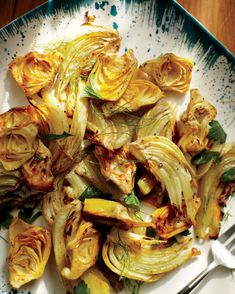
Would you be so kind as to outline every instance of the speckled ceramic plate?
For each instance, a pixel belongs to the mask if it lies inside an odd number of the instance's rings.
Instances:
[[[204,96],[214,104],[218,110],[217,118],[226,130],[228,134],[228,141],[235,140],[235,86],[234,73],[235,59],[223,46],[179,5],[174,0],[155,0],[145,1],[137,0],[115,1],[111,0],[105,1],[67,0],[61,1],[50,1],[8,25],[0,31],[0,68],[1,72],[0,79],[0,113],[14,106],[27,104],[25,96],[9,74],[7,65],[16,55],[24,54],[37,44],[42,45],[57,38],[62,38],[70,34],[75,34],[83,20],[86,10],[95,15],[98,23],[111,26],[119,30],[122,37],[122,52],[127,48],[133,48],[139,63],[163,53],[170,52],[190,58],[195,62],[191,87],[198,87]],[[188,282],[205,267],[211,259],[209,252],[209,243],[204,244],[196,244],[202,250],[202,255],[193,259],[155,283],[142,286],[140,292],[146,294],[175,294]],[[63,294],[62,288],[52,260],[47,267],[43,278],[30,284],[19,292],[11,290],[7,282],[7,268],[5,260],[7,253],[7,243],[0,238],[0,293]],[[235,280],[231,271],[220,268],[211,273],[208,277],[194,293],[207,294],[235,293]],[[228,226],[235,221],[235,207],[234,202],[230,201],[228,207],[231,215],[227,221],[222,223],[222,227]],[[183,97],[177,97],[179,105],[184,108],[188,100],[188,93]],[[0,231],[1,237],[6,237],[7,231]]]

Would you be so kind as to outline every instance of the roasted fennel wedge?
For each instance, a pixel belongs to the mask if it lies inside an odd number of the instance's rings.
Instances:
[[[113,228],[109,234],[102,250],[102,255],[105,263],[109,268],[120,276],[136,280],[147,282],[152,282],[158,280],[166,273],[172,270],[182,264],[195,255],[197,251],[192,246],[192,239],[189,237],[180,238],[180,242],[176,241],[172,244],[166,241],[151,238],[128,231],[121,230],[117,228]]]
[[[235,168],[235,143],[228,143],[223,145],[222,144],[221,157],[221,162],[216,164],[212,164],[206,173],[204,174],[199,183],[198,193],[201,200],[201,205],[198,212],[196,219],[195,231],[197,236],[203,239],[210,239],[217,238],[220,230],[223,214],[222,209],[226,204],[226,199],[230,196],[234,189],[234,177],[232,177],[226,181],[224,179],[223,174],[230,170]]]
[[[59,274],[66,280],[77,280],[84,272],[95,264],[98,254],[100,243],[100,233],[94,228],[92,223],[85,221],[82,217],[82,203],[78,200],[74,200],[74,201],[62,207],[56,216],[53,225],[52,233],[55,258]]]

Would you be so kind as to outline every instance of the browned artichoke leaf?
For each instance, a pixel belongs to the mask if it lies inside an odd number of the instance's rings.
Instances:
[[[117,151],[112,152],[106,149],[101,146],[96,146],[94,153],[100,164],[101,172],[106,179],[112,181],[121,189],[124,194],[130,194],[133,189],[136,171],[136,167],[135,163],[128,158],[128,151],[125,147]]]
[[[39,140],[39,144],[35,154],[34,157],[24,164],[21,169],[24,179],[28,185],[32,188],[36,190],[43,191],[49,191],[53,189],[54,177],[51,170],[52,163],[51,160],[51,153],[49,149]]]
[[[190,92],[190,101],[187,108],[181,116],[177,126],[179,140],[177,144],[184,152],[197,153],[203,150],[208,148],[209,140],[208,136],[209,123],[215,118],[217,113],[215,108],[212,104],[205,100],[205,99],[200,93],[198,89],[192,89]]]
[[[163,91],[173,91],[181,93],[185,93],[189,88],[191,80],[192,74],[193,63],[188,59],[177,56],[172,53],[168,53],[161,55],[157,58],[152,60],[147,61],[140,66],[141,70],[145,72],[150,76],[152,81],[158,85]]]
[[[51,247],[51,237],[49,231],[42,227],[30,225],[19,219],[15,218],[9,228],[9,234],[10,246],[7,261],[9,269],[9,281],[13,288],[19,289],[20,287],[33,280],[40,278],[43,274],[46,265],[50,255]]]
[[[23,56],[18,56],[9,64],[9,68],[14,78],[18,84],[23,90],[27,95],[32,95],[38,92],[43,88],[52,84],[54,80],[54,78],[59,66],[63,59],[63,55],[55,51],[53,53],[43,54],[36,52],[30,52]]]
[[[33,111],[31,107],[24,107],[22,108],[14,108],[5,113],[0,116],[0,160],[5,170],[13,170],[17,169],[21,166],[27,161],[34,156],[35,152],[38,147],[38,123],[36,115]]]
[[[79,200],[74,200],[74,201],[62,207],[56,216],[53,225],[53,240],[55,257],[58,270],[62,277],[68,280],[76,280],[88,269],[95,264],[98,254],[100,243],[100,233],[94,228],[92,223],[83,220],[81,215],[82,205]]]
[[[178,210],[173,206],[169,205],[165,205],[161,207],[156,209],[152,214],[156,227],[157,235],[164,239],[169,239],[174,236],[186,230],[191,227],[191,221],[186,218],[183,213]]]

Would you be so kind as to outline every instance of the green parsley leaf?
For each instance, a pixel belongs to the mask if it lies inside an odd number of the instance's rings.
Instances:
[[[0,220],[0,228],[2,227],[8,229],[13,219],[13,216],[9,213],[4,213],[4,215],[1,215]]]
[[[131,294],[139,294],[140,288],[141,287],[143,283],[142,281],[132,280],[133,279],[124,278],[122,281],[124,288],[126,291],[127,292]]]
[[[54,140],[65,138],[69,137],[70,136],[74,136],[64,131],[62,134],[44,134],[43,133],[42,138],[49,141]]]
[[[217,120],[214,120],[209,123],[209,125],[212,127],[209,130],[208,134],[208,138],[212,139],[213,141],[217,141],[221,144],[225,143],[227,136],[227,135],[224,130],[220,124]]]
[[[18,216],[20,218],[24,221],[30,224],[32,224],[38,217],[42,215],[42,213],[40,212],[38,212],[33,215],[34,208],[32,207],[25,207],[19,211]]]
[[[124,201],[129,208],[134,208],[134,209],[139,211],[141,207],[141,204],[138,198],[135,194],[133,190],[129,195],[124,198]]]
[[[74,294],[90,294],[90,290],[87,285],[84,281],[81,281],[75,288],[74,286],[73,293]]]
[[[146,230],[146,236],[148,237],[155,238],[156,236],[156,231],[151,227],[147,227]]]
[[[191,235],[191,232],[188,230],[186,230],[182,232],[181,231],[180,235],[187,236]]]
[[[229,182],[235,179],[235,167],[232,167],[232,168],[226,171],[221,175],[220,180],[223,182]]]
[[[207,163],[211,160],[212,160],[216,163],[219,163],[221,160],[220,153],[216,151],[203,151],[203,152],[196,155],[191,159],[192,164],[199,165]]]
[[[103,198],[108,199],[106,198],[111,198],[111,194],[105,194],[96,188],[97,187],[92,186],[88,186],[83,192],[78,199],[83,202],[86,198]]]
[[[42,161],[44,159],[40,154],[36,153],[34,157],[35,160],[38,161]]]

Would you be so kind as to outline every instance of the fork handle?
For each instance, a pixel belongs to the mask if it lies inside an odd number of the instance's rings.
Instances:
[[[208,265],[208,267],[197,276],[187,285],[180,291],[176,294],[187,294],[191,293],[192,290],[201,282],[204,277],[206,277],[209,272],[218,266],[218,264],[214,261]]]

